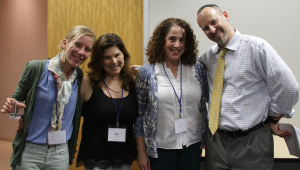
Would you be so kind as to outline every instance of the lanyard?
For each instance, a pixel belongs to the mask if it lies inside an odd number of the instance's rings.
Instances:
[[[122,89],[122,95],[121,104],[119,110],[120,111],[118,111],[114,100],[105,82],[104,83],[110,95],[115,107],[117,117],[116,124],[116,128],[120,127],[119,126],[119,115],[121,110],[123,98],[123,95],[124,89]]]
[[[54,81],[55,85],[55,95],[56,109],[56,113],[57,117],[56,124],[58,125],[58,121],[60,114],[60,112],[58,115],[57,106],[58,103],[57,102],[58,91],[56,83]],[[56,131],[58,127],[58,126],[56,126]]]
[[[181,65],[180,80],[180,87],[181,95],[179,100],[179,98],[174,88],[174,87],[171,82],[165,69],[164,63],[162,63],[163,67],[163,68],[168,79],[171,85],[178,100],[180,107],[180,112],[179,116],[181,119],[182,107],[182,103],[181,105],[182,97],[182,62]]]

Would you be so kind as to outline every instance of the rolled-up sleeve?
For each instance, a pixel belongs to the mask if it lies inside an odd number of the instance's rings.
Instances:
[[[259,69],[258,69],[263,78],[266,82],[268,87],[269,99],[269,116],[279,117],[280,115],[284,114],[284,117],[289,118],[294,117],[295,110],[293,110],[293,106],[298,102],[299,94],[298,95],[299,90],[299,86],[294,75],[288,66],[273,48],[269,43],[265,42],[260,45],[257,63]]]

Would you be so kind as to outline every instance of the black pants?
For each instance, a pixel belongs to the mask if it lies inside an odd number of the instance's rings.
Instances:
[[[150,162],[151,170],[199,170],[201,158],[202,150],[201,148],[200,150],[201,142],[199,142],[189,146],[182,149],[169,149],[171,150],[165,149],[157,149],[158,153],[158,158],[151,158],[150,156]]]

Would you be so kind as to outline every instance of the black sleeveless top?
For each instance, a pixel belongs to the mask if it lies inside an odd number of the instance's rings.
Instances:
[[[94,89],[91,97],[83,106],[82,116],[84,116],[84,120],[82,128],[82,138],[77,159],[77,167],[84,165],[86,168],[91,169],[95,167],[98,167],[102,169],[106,169],[110,167],[118,168],[125,164],[131,165],[134,159],[135,161],[137,156],[136,143],[133,130],[133,125],[138,114],[138,105],[135,90],[130,90],[128,95],[124,97],[119,118],[119,122],[120,126],[126,126],[126,142],[107,142],[108,138],[108,125],[116,125],[116,112],[115,107],[111,98],[104,94],[103,89]],[[121,102],[121,98],[117,99],[114,99],[118,110],[119,110]]]

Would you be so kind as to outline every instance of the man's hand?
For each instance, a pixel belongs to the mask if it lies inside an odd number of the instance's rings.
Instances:
[[[269,123],[269,125],[273,134],[283,138],[287,138],[292,136],[292,133],[287,130],[283,131],[281,131],[279,127],[279,123],[275,124],[273,123]]]
[[[279,127],[279,123],[273,123],[269,122],[269,125],[273,134],[283,138],[287,138],[292,136],[292,133],[287,130],[283,131],[281,131]],[[285,115],[283,114],[278,117],[269,117],[272,119],[276,121],[278,121]]]

